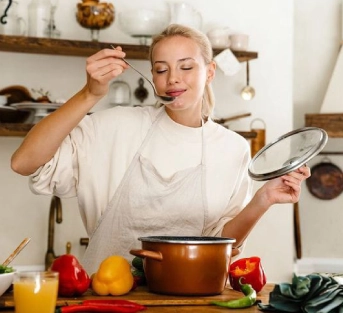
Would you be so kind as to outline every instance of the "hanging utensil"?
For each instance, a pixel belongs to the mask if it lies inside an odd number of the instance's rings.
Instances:
[[[309,181],[306,181],[306,185],[310,193],[317,198],[324,200],[330,200],[335,198],[339,196],[343,191],[343,172],[340,167],[332,163],[330,159],[326,157],[319,163],[311,167],[311,177],[308,178]]]
[[[297,202],[293,204],[294,210],[293,220],[294,224],[294,233],[295,241],[296,255],[297,259],[301,259],[302,257],[302,252],[301,237],[300,220],[299,203]]]
[[[250,76],[249,69],[249,61],[247,61],[246,64],[246,73],[247,85],[242,89],[241,93],[241,97],[245,100],[250,100],[255,96],[255,92],[254,88],[249,85],[249,81],[250,79],[249,74]]]
[[[20,244],[13,252],[2,264],[4,266],[8,266],[14,259],[23,249],[26,245],[30,242],[31,238],[25,238]]]
[[[254,157],[258,151],[264,147],[265,146],[266,134],[266,125],[264,121],[261,119],[257,118],[253,120],[252,119],[250,126],[250,131],[256,133],[256,137],[254,139],[253,137],[250,144],[251,146],[251,156]],[[263,127],[264,128],[261,128],[253,127],[254,122],[255,123],[258,122],[262,123]]]
[[[7,20],[5,19],[9,16],[7,15],[9,8],[10,8],[12,4],[12,0],[9,0],[8,3],[8,4],[5,9],[3,13],[3,14],[0,19],[0,23],[5,25],[6,23],[7,25]]]

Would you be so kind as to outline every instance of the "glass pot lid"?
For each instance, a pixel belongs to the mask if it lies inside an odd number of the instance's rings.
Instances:
[[[249,175],[253,180],[262,181],[272,179],[283,175],[293,171],[303,165],[319,153],[325,146],[328,139],[328,135],[323,129],[315,127],[305,127],[287,133],[259,150],[250,162],[248,170]]]

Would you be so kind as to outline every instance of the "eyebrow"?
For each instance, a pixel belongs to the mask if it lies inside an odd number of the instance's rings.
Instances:
[[[193,60],[195,59],[191,57],[188,57],[180,59],[176,62],[181,62],[189,60]],[[154,64],[160,64],[158,63],[164,64],[168,62],[165,61],[155,61]]]

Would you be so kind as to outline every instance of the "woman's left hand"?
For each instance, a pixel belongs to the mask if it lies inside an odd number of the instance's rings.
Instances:
[[[277,178],[271,180],[265,183],[265,184],[261,189],[270,205],[277,203],[295,203],[299,201],[301,190],[301,183],[310,176],[310,168],[305,165],[292,172]]]

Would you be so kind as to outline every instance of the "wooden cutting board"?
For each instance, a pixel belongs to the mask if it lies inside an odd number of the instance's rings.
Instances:
[[[146,287],[139,287],[125,296],[96,296],[89,291],[81,297],[73,298],[58,298],[56,306],[60,306],[76,304],[89,299],[123,299],[132,301],[146,306],[187,305],[209,305],[212,300],[217,300],[226,301],[239,298],[244,295],[240,292],[235,291],[229,288],[225,289],[222,294],[213,296],[174,296],[154,294],[148,291]],[[14,307],[13,292],[8,292],[0,297],[0,308]],[[269,297],[269,293],[273,290],[273,285],[266,285],[258,295],[258,298],[267,304]]]

